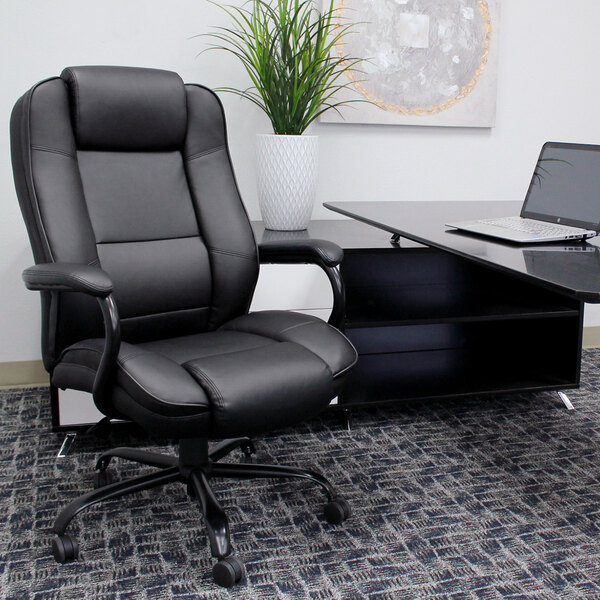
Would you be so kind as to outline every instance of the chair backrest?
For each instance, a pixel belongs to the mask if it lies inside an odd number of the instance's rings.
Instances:
[[[258,273],[256,242],[236,185],[228,151],[224,115],[219,99],[209,89],[196,85],[185,85],[177,74],[160,70],[122,67],[91,66],[66,68],[60,76],[40,82],[18,100],[11,117],[12,160],[18,198],[28,231],[36,262],[73,262],[100,266],[113,278],[115,298],[122,321],[122,338],[134,342],[212,330],[226,321],[248,310]],[[79,340],[103,335],[97,303],[81,294],[69,293],[54,301],[45,293],[42,300],[44,361],[49,369],[63,348]]]

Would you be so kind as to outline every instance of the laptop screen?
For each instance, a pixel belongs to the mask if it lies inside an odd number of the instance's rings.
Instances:
[[[600,231],[600,146],[550,142],[543,146],[534,172],[521,213],[522,217],[585,228]]]

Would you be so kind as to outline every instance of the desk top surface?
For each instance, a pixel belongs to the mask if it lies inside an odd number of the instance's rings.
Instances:
[[[447,251],[492,268],[515,275],[586,302],[600,303],[600,238],[593,238],[590,242],[534,244],[519,245],[472,234],[460,232],[445,227],[446,222],[451,221],[519,215],[521,202],[453,202],[376,202],[343,202],[325,203],[326,207],[336,212],[353,218],[411,241]],[[398,245],[401,249],[405,243],[402,238]]]

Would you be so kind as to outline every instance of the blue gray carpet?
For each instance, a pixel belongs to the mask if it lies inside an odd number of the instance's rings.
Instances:
[[[352,432],[343,431],[336,417],[326,415],[307,424],[257,440],[260,460],[321,469],[337,486],[353,507],[353,516],[341,526],[328,525],[322,519],[323,494],[310,484],[287,481],[215,481],[214,490],[230,516],[234,548],[248,570],[246,579],[229,591],[213,585],[207,540],[197,508],[188,498],[183,486],[176,484],[94,507],[76,518],[70,529],[82,547],[79,562],[59,566],[49,555],[50,527],[60,507],[92,486],[93,459],[104,447],[148,443],[114,431],[108,439],[80,439],[68,458],[55,458],[64,436],[51,432],[47,389],[0,391],[0,598],[45,600],[84,599],[104,600],[223,599],[362,599],[383,600],[600,599],[600,350],[585,351],[581,389],[569,394],[577,410],[567,412],[554,392],[461,401],[412,404],[355,413]],[[142,472],[142,467],[118,462],[117,469],[122,478]]]

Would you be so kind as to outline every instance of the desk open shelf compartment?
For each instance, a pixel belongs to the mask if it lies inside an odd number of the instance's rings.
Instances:
[[[346,255],[342,270],[346,286],[346,333],[359,351],[359,359],[339,404],[360,405],[405,399],[451,397],[533,390],[561,389],[578,386],[580,355],[582,310],[579,302],[505,274],[484,268],[455,256],[427,248],[390,251],[372,251]]]
[[[350,254],[344,260],[342,271],[346,287],[346,319],[348,327],[368,327],[420,323],[458,322],[462,321],[543,318],[553,316],[576,316],[579,309],[577,302],[506,275],[482,267],[455,256],[431,249],[424,248],[381,252]]]

